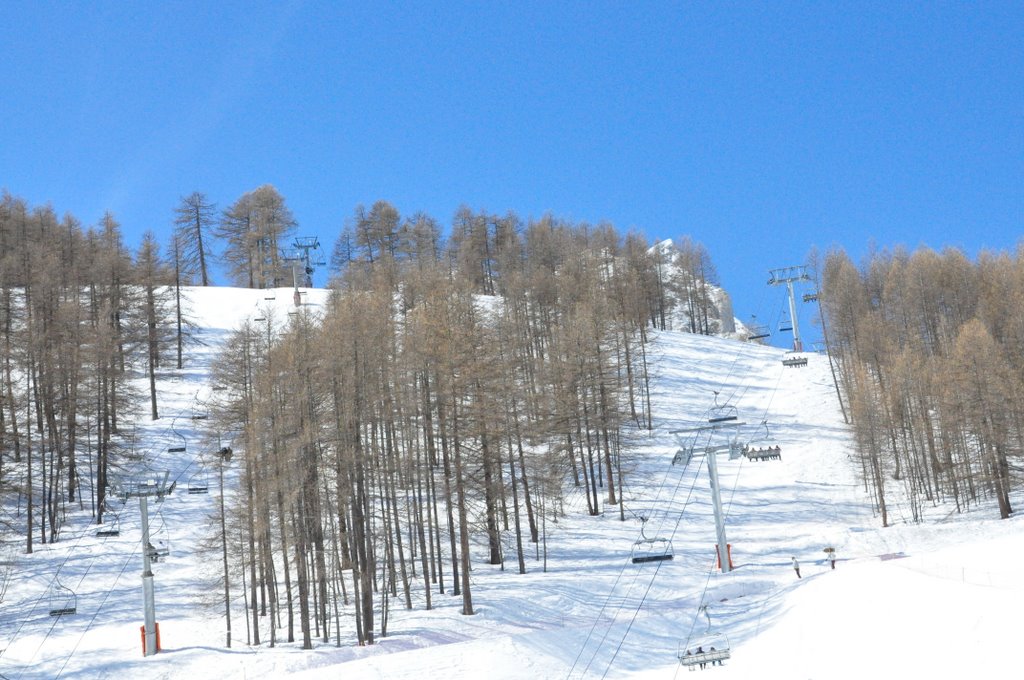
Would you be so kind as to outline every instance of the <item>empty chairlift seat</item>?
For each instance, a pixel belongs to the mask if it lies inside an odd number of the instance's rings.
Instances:
[[[746,325],[747,332],[746,339],[749,341],[757,340],[767,338],[771,336],[771,332],[770,327],[766,324],[762,324],[758,323],[756,317],[752,317],[750,321]]]
[[[735,406],[728,404],[718,404],[718,392],[714,393],[715,402],[713,406],[708,409],[708,423],[713,424],[738,420],[738,411]]]
[[[72,590],[64,586],[55,577],[55,579],[49,590],[48,596],[49,606],[49,615],[55,617],[75,614],[77,611],[77,596]]]
[[[645,534],[644,529],[648,519],[641,516],[641,538],[634,543],[631,552],[631,562],[635,564],[668,561],[673,559],[674,555],[672,543],[669,539],[661,537],[648,538]]]
[[[188,494],[207,494],[209,489],[208,476],[206,470],[202,469],[191,476],[189,480],[187,490]]]
[[[97,529],[96,534],[97,537],[118,537],[120,532],[119,523],[119,518],[117,515],[113,515],[107,518]]]
[[[631,563],[638,564],[653,562],[670,561],[674,556],[672,544],[670,540],[663,538],[643,538],[634,543],[631,554]]]

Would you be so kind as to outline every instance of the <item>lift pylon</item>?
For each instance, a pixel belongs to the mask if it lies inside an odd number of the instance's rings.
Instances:
[[[716,529],[718,563],[722,572],[727,574],[731,569],[724,519],[725,515],[722,506],[717,464],[717,456],[725,452],[734,458],[742,448],[735,436],[728,444],[719,446],[709,446],[704,449],[704,454],[707,459]],[[746,424],[735,419],[735,407],[733,407],[733,418],[724,420],[710,417],[708,425],[688,429],[672,431],[677,437],[683,434],[710,431],[714,432],[726,428],[738,428]],[[691,447],[690,459],[694,455]]]
[[[144,656],[150,656],[158,652],[153,575],[151,564],[154,559],[159,557],[161,549],[151,547],[149,523],[148,500],[153,497],[159,502],[172,492],[174,484],[168,485],[169,472],[165,471],[162,478],[149,478],[128,482],[117,489],[116,493],[125,501],[129,498],[139,498],[142,528],[143,582],[144,625]]]
[[[769,275],[768,285],[785,285],[787,289],[790,318],[793,336],[793,352],[802,352],[802,343],[800,335],[793,285],[796,282],[812,280],[806,271],[806,267],[801,265],[770,270]]]

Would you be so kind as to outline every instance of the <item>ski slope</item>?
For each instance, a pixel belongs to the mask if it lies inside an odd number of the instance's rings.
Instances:
[[[244,320],[267,315],[283,323],[293,301],[286,288],[267,301],[262,291],[213,287],[189,292],[202,346],[193,351],[189,369],[160,376],[160,421],[138,420],[134,441],[147,460],[135,475],[168,470],[180,483],[150,523],[170,541],[170,555],[155,565],[156,607],[164,652],[150,658],[141,656],[142,588],[138,504],[131,500],[120,512],[120,536],[99,539],[85,512],[71,514],[59,543],[39,546],[34,555],[21,557],[0,610],[0,678],[389,678],[673,678],[688,672],[675,661],[678,651],[701,644],[729,645],[731,659],[702,671],[718,678],[760,678],[969,677],[984,669],[1014,677],[1016,612],[1024,603],[1017,564],[1024,550],[1018,518],[1000,522],[991,508],[914,525],[901,522],[898,502],[894,502],[894,527],[882,529],[860,481],[825,357],[811,354],[806,368],[783,368],[779,349],[675,332],[661,332],[652,344],[654,432],[636,433],[634,464],[627,472],[623,511],[607,505],[603,516],[587,517],[582,491],[569,493],[565,518],[546,522],[547,562],[531,558],[525,575],[484,563],[486,548],[477,545],[472,576],[476,616],[462,616],[460,598],[435,594],[433,610],[391,608],[388,636],[372,647],[356,647],[350,626],[341,641],[303,653],[296,644],[248,648],[239,584],[233,648],[225,650],[221,595],[213,581],[220,559],[202,547],[211,530],[219,492],[210,465],[210,494],[186,494],[182,488],[211,461],[216,442],[202,438],[193,416],[211,396],[208,365],[231,330]],[[716,400],[736,409],[744,441],[766,434],[760,421],[768,420],[770,437],[781,446],[781,461],[717,458],[734,570],[723,575],[714,568],[715,529],[706,457],[698,455],[686,465],[673,464],[682,431],[705,424]],[[630,562],[630,549],[641,536],[641,517],[646,517],[645,535],[671,540],[675,559],[638,565]],[[47,593],[55,576],[78,595],[75,616],[50,617]],[[727,433],[681,435],[698,450],[727,443]],[[325,291],[311,291],[304,302],[315,312],[326,300]],[[825,562],[825,546],[837,549],[837,569]],[[794,556],[800,561],[802,579],[790,567]]]

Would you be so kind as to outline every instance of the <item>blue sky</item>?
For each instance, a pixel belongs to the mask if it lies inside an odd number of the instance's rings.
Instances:
[[[652,240],[689,235],[707,246],[740,316],[774,320],[782,306],[782,290],[765,287],[768,268],[803,263],[810,249],[842,246],[859,259],[873,243],[1004,249],[1016,248],[1024,219],[1024,9],[1021,3],[461,3],[248,3],[3,3],[0,41],[0,186],[36,205],[47,202],[91,225],[109,208],[133,245],[148,228],[165,241],[179,197],[199,189],[223,208],[251,189],[270,182],[287,198],[304,234],[317,235],[329,246],[357,204],[386,198],[405,215],[422,209],[446,225],[459,205],[530,218],[544,214],[641,230]]]

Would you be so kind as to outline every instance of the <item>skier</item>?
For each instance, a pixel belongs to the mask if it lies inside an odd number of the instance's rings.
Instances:
[[[696,655],[700,655],[704,654],[703,646],[699,646],[696,651]],[[700,669],[704,669],[706,665],[706,661],[702,659],[702,660],[699,661]]]
[[[795,572],[798,578],[802,578],[800,572],[800,566],[795,556],[791,558],[792,560],[792,565]]]
[[[831,565],[831,569],[833,570],[835,569],[836,561],[836,553],[833,549],[829,553],[829,558]]]

